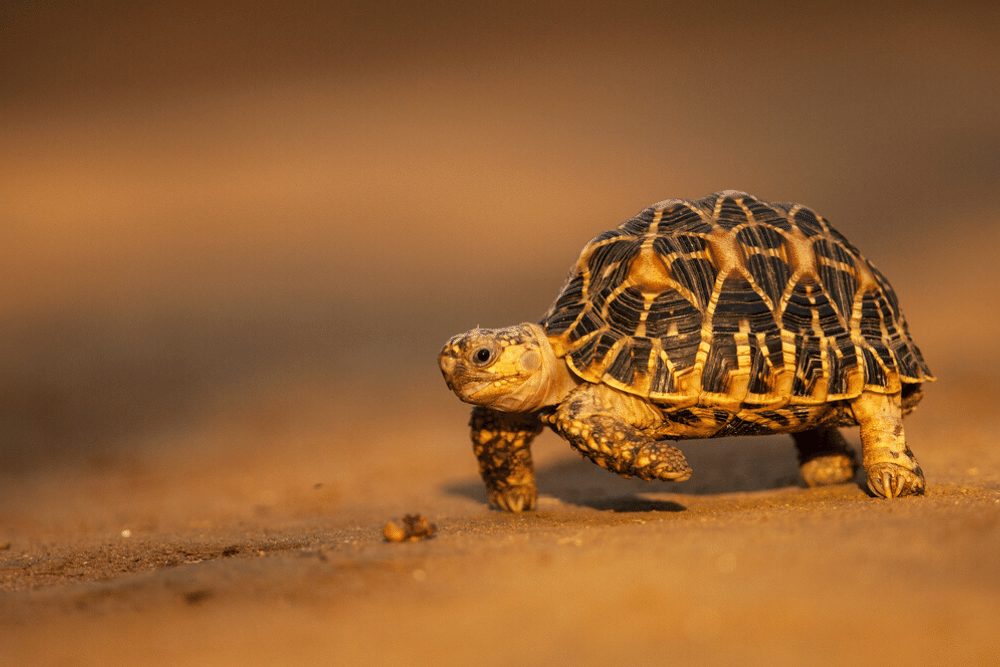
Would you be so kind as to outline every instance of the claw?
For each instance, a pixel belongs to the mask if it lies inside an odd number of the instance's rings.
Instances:
[[[891,499],[897,496],[896,495],[893,483],[894,476],[886,470],[882,474],[882,485],[883,491],[887,499]]]
[[[924,490],[923,478],[919,469],[912,470],[890,463],[880,463],[869,468],[867,486],[874,496],[890,499],[910,495],[921,495]]]
[[[656,479],[678,482],[682,482],[690,479],[693,473],[692,469],[688,466],[685,465],[685,469],[678,470],[669,466],[664,466],[657,469],[655,476]]]
[[[518,513],[534,509],[536,495],[536,491],[532,487],[524,488],[513,487],[490,493],[489,501],[491,506],[497,509],[514,513]]]
[[[660,441],[639,447],[635,451],[635,455],[628,470],[619,472],[619,474],[634,475],[645,480],[684,481],[691,477],[692,471],[683,454],[680,450],[666,442]]]

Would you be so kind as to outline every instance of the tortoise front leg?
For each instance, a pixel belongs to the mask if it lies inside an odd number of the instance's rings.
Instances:
[[[472,445],[479,464],[480,474],[486,485],[490,507],[515,512],[535,509],[537,492],[530,450],[530,443],[543,427],[537,417],[531,414],[505,413],[479,406],[473,409],[470,421]]]
[[[923,495],[925,486],[923,473],[912,452],[906,444],[901,411],[900,394],[889,395],[866,391],[851,403],[855,417],[859,424],[863,449],[863,464],[866,471],[868,488],[874,495],[886,498],[909,495]]]
[[[626,477],[634,476],[647,480],[683,481],[691,477],[692,471],[681,451],[667,442],[657,441],[638,428],[635,424],[653,427],[658,417],[653,415],[650,408],[636,399],[597,385],[583,385],[572,393],[550,418],[554,429],[582,454],[601,467]]]

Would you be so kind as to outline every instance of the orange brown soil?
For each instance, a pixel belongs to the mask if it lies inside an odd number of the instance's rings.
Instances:
[[[204,436],[218,444],[210,464],[183,447],[4,481],[2,489],[0,573],[0,622],[6,638],[0,652],[7,662],[114,662],[226,664],[241,660],[383,662],[507,663],[511,661],[658,662],[660,658],[730,663],[753,657],[787,663],[809,654],[817,663],[857,661],[893,642],[890,664],[928,660],[971,664],[988,662],[1000,650],[993,621],[1000,612],[1000,462],[986,424],[958,430],[943,416],[978,407],[974,395],[944,388],[908,421],[930,473],[928,496],[887,502],[871,499],[855,484],[808,491],[799,485],[791,441],[780,437],[681,443],[696,472],[691,481],[676,485],[619,479],[578,458],[550,433],[536,443],[541,495],[538,512],[517,515],[488,511],[465,435],[463,406],[453,405],[445,391],[402,408],[409,427],[377,422],[363,431],[339,427],[316,402],[299,402],[291,415],[271,404],[271,415],[284,426],[270,432],[288,456],[246,452],[247,430],[206,424]],[[439,527],[434,540],[391,545],[382,538],[383,522],[417,508]],[[328,450],[344,437],[367,445],[348,457]]]

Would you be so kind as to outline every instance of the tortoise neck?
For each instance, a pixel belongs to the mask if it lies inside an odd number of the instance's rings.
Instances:
[[[533,393],[526,403],[531,405],[530,409],[535,410],[561,403],[574,388],[579,384],[579,380],[570,372],[564,360],[556,355],[543,328],[534,322],[523,324],[533,332],[541,355],[541,362]]]

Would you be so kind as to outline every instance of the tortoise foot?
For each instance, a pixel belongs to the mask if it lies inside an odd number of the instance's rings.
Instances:
[[[677,448],[665,442],[653,442],[639,447],[632,462],[632,470],[628,472],[644,480],[659,480],[680,482],[685,481],[691,477],[693,472],[681,451]]]
[[[489,505],[493,508],[516,513],[535,509],[537,500],[537,488],[533,485],[517,485],[489,491],[488,495]]]
[[[801,464],[800,473],[807,486],[814,487],[831,485],[843,483],[853,479],[856,469],[856,461],[853,456],[843,453],[837,453],[817,456]]]
[[[889,499],[902,496],[913,495],[923,495],[925,488],[924,478],[919,468],[911,470],[894,463],[882,462],[871,465],[867,470],[867,484],[869,489],[874,496]]]

